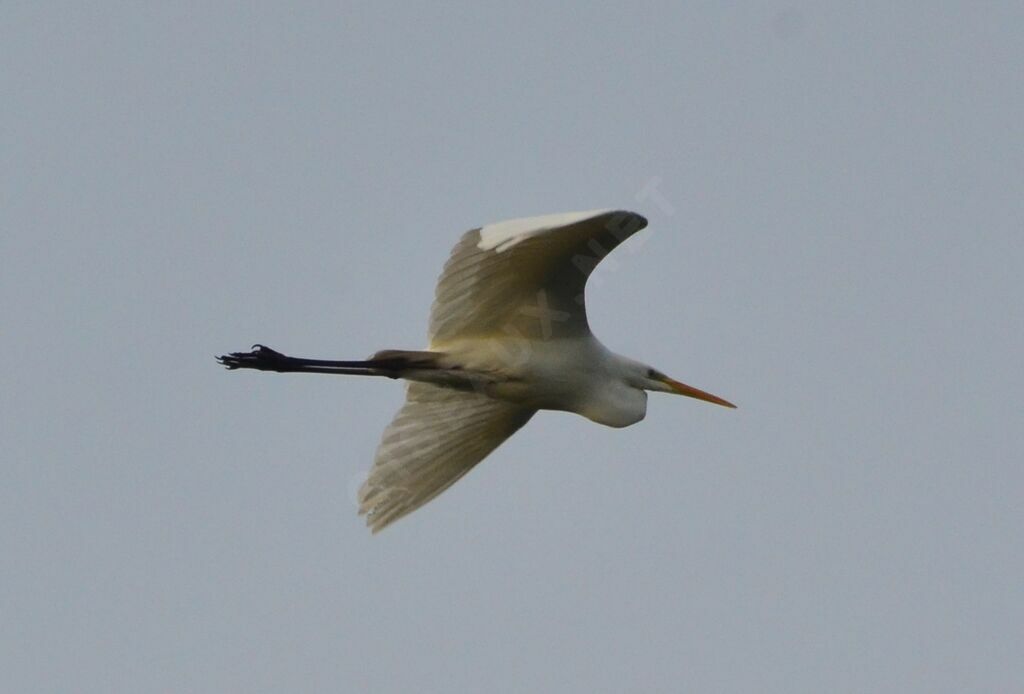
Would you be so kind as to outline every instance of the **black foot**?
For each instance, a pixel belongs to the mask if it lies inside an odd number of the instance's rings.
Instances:
[[[263,345],[255,344],[251,352],[236,352],[217,357],[218,362],[230,370],[244,368],[271,371],[280,371],[289,359],[285,355]]]

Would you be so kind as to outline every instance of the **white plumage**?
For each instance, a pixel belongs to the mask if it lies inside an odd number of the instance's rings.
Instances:
[[[534,340],[581,336],[589,333],[585,311],[584,290],[587,279],[601,259],[627,238],[647,225],[646,219],[636,213],[601,210],[543,216],[501,222],[467,232],[455,247],[438,282],[430,319],[429,337],[431,349],[441,349],[452,341],[479,337],[522,338]]]
[[[607,350],[589,331],[583,294],[590,273],[609,252],[648,223],[642,216],[628,211],[600,210],[511,220],[468,231],[455,246],[439,280],[429,322],[429,345],[425,351],[385,350],[364,361],[333,361],[292,358],[261,346],[249,353],[234,353],[219,359],[230,368],[388,376],[410,380],[406,401],[384,433],[371,471],[359,494],[360,509],[374,533],[426,503],[466,473],[542,409],[572,411],[607,426],[625,427],[644,418],[648,391],[676,393],[731,407],[727,401],[673,380],[650,367]]]
[[[359,494],[360,513],[368,515],[368,523],[375,531],[424,504],[456,481],[529,420],[536,410],[490,398],[486,395],[413,382],[408,386],[405,403],[385,430],[375,456],[373,467]]]

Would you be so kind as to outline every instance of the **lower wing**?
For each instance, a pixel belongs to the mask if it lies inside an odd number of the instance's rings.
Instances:
[[[366,514],[368,526],[376,532],[428,502],[455,482],[528,421],[535,411],[491,398],[473,391],[463,391],[414,382],[409,385],[405,403],[385,431],[376,453],[373,467],[359,494],[360,514]]]

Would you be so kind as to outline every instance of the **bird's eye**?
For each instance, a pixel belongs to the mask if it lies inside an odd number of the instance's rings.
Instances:
[[[657,378],[658,377],[658,373],[653,369],[648,369],[647,373],[647,377],[652,380]]]

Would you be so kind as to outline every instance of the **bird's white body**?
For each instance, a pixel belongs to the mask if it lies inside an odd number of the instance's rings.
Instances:
[[[730,406],[726,401],[680,383],[643,364],[610,352],[590,332],[585,309],[585,284],[592,270],[610,251],[648,223],[642,216],[626,211],[597,210],[505,221],[467,232],[453,250],[439,280],[430,319],[428,351],[437,357],[434,368],[402,374],[411,382],[405,405],[385,433],[370,476],[361,492],[361,509],[375,531],[418,507],[451,484],[520,427],[538,410],[566,410],[611,427],[626,427],[645,418],[648,390],[683,394]]]
[[[598,423],[613,427],[625,427],[642,420],[646,413],[646,393],[639,378],[634,384],[627,380],[640,364],[612,352],[591,335],[548,340],[483,338],[468,338],[446,344],[441,361],[442,368],[408,373],[404,378],[442,386],[477,390],[492,398],[534,410],[556,410],[576,413]]]
[[[230,368],[383,375],[410,380],[404,405],[384,432],[372,469],[360,493],[360,509],[375,532],[426,503],[452,484],[542,409],[572,412],[609,427],[626,427],[645,418],[648,391],[676,393],[732,407],[722,399],[673,380],[652,368],[609,351],[590,333],[584,302],[585,285],[592,270],[609,252],[648,223],[641,215],[627,211],[600,210],[512,220],[468,231],[453,250],[439,280],[431,313],[427,351],[386,350],[363,362],[334,362],[290,358],[265,348],[220,358]]]

